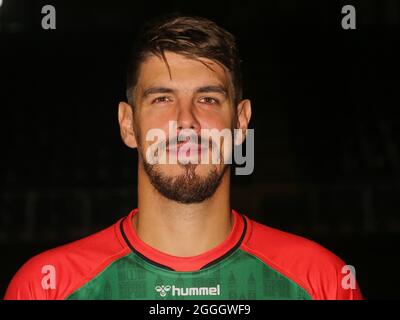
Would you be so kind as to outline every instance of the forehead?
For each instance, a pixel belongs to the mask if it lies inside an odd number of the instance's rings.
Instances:
[[[152,55],[145,59],[140,66],[137,87],[143,90],[148,87],[153,86],[165,85],[188,89],[202,85],[220,85],[224,86],[230,90],[230,74],[224,67],[212,60],[205,58],[191,59],[182,55],[170,52],[165,52],[165,57],[169,67],[169,71],[165,62],[159,57]]]

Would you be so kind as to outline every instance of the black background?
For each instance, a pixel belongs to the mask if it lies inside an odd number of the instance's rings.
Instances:
[[[304,236],[325,246],[356,268],[357,279],[365,296],[370,299],[399,298],[400,190],[400,118],[398,109],[400,2],[396,0],[330,1],[237,1],[59,1],[3,0],[0,15],[0,242],[1,251],[0,296],[4,293],[8,282],[23,262],[39,252],[87,235],[110,225],[136,207],[137,155],[120,141],[117,119],[117,103],[125,98],[125,69],[128,50],[137,31],[149,18],[171,12],[200,15],[212,19],[236,35],[243,62],[244,96],[252,100],[253,112],[251,127],[255,129],[255,172],[249,176],[233,177],[232,200],[234,208],[265,224]],[[343,30],[341,8],[347,4],[356,6],[357,30]],[[56,7],[56,30],[43,30],[41,9],[46,3]]]

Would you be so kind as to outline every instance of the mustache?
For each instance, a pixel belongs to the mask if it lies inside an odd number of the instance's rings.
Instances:
[[[179,141],[177,136],[164,140],[160,141],[158,144],[159,150],[163,150],[171,148],[175,148],[180,146],[186,143],[193,143],[197,145],[201,145],[201,146],[210,148],[214,147],[218,147],[215,141],[210,137],[211,138],[207,138],[197,135],[189,135],[182,138],[181,136],[181,140],[183,141]]]

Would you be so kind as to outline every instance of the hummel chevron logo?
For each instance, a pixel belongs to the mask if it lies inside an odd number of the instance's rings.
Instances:
[[[162,285],[160,286],[156,286],[155,289],[158,293],[159,292],[161,297],[165,297],[166,296],[166,292],[170,290],[171,288],[172,287],[168,285],[166,286]]]

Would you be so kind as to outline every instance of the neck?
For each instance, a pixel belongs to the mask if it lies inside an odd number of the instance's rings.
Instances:
[[[181,204],[167,199],[158,193],[151,184],[148,177],[144,171],[139,166],[138,183],[139,181],[138,196],[138,212],[133,218],[132,222],[137,234],[141,240],[150,246],[160,251],[171,255],[183,257],[193,256],[201,254],[211,249],[224,241],[228,236],[232,228],[233,223],[231,213],[229,194],[229,170],[226,171],[219,186],[213,196],[199,204]]]

